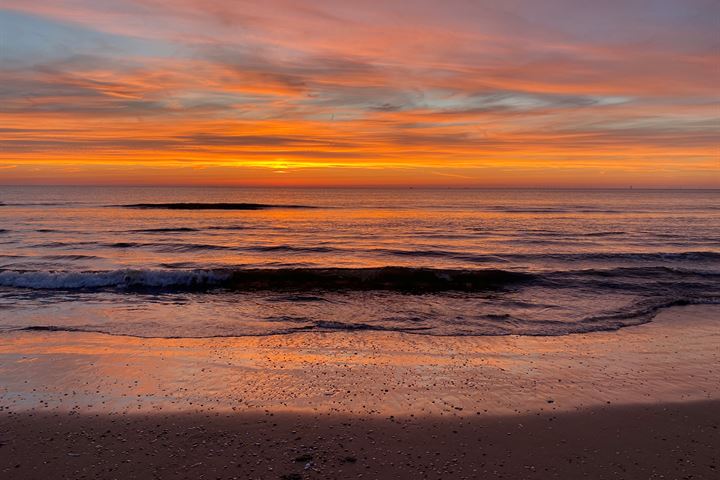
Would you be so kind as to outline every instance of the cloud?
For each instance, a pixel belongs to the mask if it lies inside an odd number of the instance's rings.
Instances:
[[[36,161],[39,165],[68,160],[81,150],[84,162],[129,162],[140,157],[156,163],[180,158],[189,162],[227,164],[282,156],[329,166],[328,159],[371,166],[379,160],[417,166],[483,165],[490,161],[516,165],[530,160],[550,168],[568,162],[643,162],[651,169],[665,162],[700,162],[716,156],[719,113],[717,54],[720,44],[711,19],[720,14],[718,2],[703,0],[639,0],[592,2],[586,0],[492,1],[369,0],[363,3],[333,0],[268,0],[264,2],[217,0],[104,0],[36,0],[32,2],[6,0],[0,13],[0,27],[14,39],[0,54],[0,120],[3,124],[0,161]]]

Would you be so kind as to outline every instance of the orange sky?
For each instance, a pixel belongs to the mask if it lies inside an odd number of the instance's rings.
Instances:
[[[219,0],[4,0],[0,9],[0,30],[6,33],[0,53],[0,183],[107,184],[536,186],[639,187],[720,187],[720,46],[713,21],[720,15],[719,3],[707,0],[637,0],[594,2],[584,0],[430,1],[267,0],[262,2]]]

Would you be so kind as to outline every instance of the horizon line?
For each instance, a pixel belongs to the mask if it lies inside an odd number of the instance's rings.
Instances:
[[[275,189],[343,189],[349,190],[358,189],[396,190],[400,189],[407,190],[415,189],[420,190],[641,190],[645,191],[660,190],[695,191],[714,190],[720,190],[720,185],[715,187],[678,187],[664,186],[653,187],[643,186],[607,187],[569,186],[476,186],[442,185],[433,186],[427,185],[409,185],[405,186],[397,185],[307,185],[229,185],[207,184],[194,185],[190,184],[116,184],[108,183],[86,184],[24,183],[22,184],[0,184],[0,188],[7,187],[61,187],[76,188],[80,187],[95,188],[105,187],[130,188],[230,188]]]

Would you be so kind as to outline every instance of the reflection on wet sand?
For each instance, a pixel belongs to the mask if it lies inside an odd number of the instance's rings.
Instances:
[[[660,314],[652,323],[619,331],[557,337],[434,337],[374,332],[293,335],[214,339],[141,339],[97,334],[28,332],[8,335],[0,348],[0,407],[4,410],[111,412],[136,411],[275,411],[336,412],[355,415],[401,415],[409,411],[419,415],[464,415],[572,410],[595,405],[720,399],[720,328],[716,306],[694,306],[671,309]]]

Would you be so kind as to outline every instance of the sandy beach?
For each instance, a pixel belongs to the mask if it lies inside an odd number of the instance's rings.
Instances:
[[[553,337],[436,337],[383,332],[355,332],[213,339],[145,339],[83,333],[27,332],[6,334],[0,347],[0,472],[19,478],[221,478],[717,478],[720,437],[720,309],[715,306],[688,306],[665,310],[650,324],[609,332]]]

